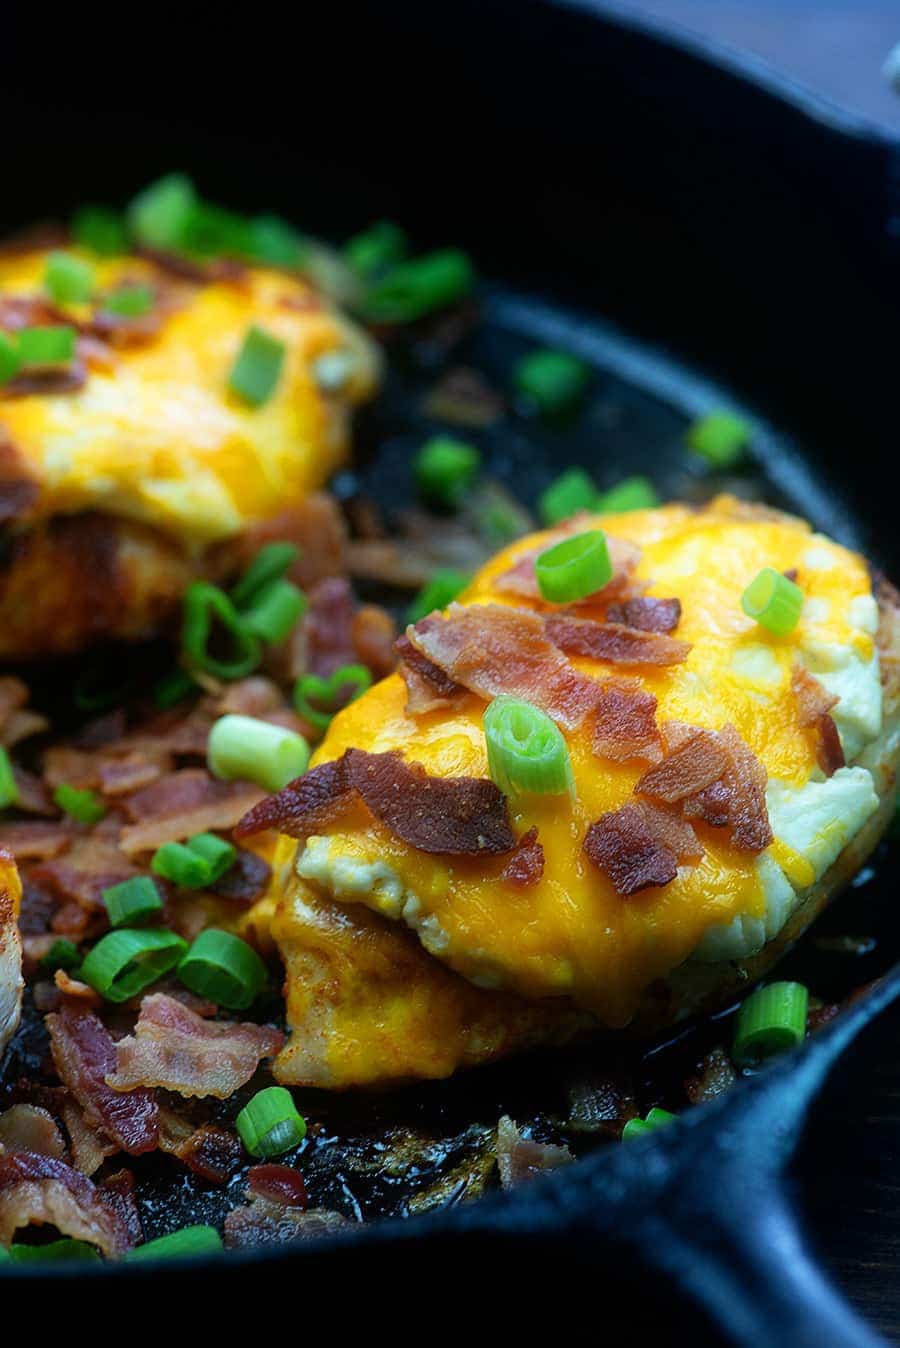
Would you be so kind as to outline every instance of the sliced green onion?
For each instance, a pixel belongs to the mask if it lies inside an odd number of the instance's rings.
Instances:
[[[94,288],[94,272],[89,264],[78,258],[65,252],[58,251],[50,254],[46,266],[44,276],[44,286],[54,303],[63,305],[84,303],[90,299]]]
[[[122,286],[104,296],[101,307],[104,311],[125,317],[141,317],[151,312],[154,306],[155,298],[153,289],[145,283],[133,283]]]
[[[256,1093],[236,1117],[236,1127],[246,1149],[252,1156],[263,1158],[281,1154],[298,1146],[306,1136],[306,1122],[297,1110],[290,1092],[282,1087],[275,1086],[266,1088]]]
[[[216,1229],[208,1225],[194,1225],[186,1227],[150,1241],[131,1250],[124,1255],[124,1260],[130,1262],[160,1259],[185,1258],[221,1252],[224,1248],[221,1236]]]
[[[658,1127],[676,1121],[678,1116],[674,1113],[659,1107],[652,1107],[645,1117],[645,1122],[652,1127]]]
[[[12,1262],[12,1257],[8,1249],[0,1244],[0,1266],[6,1263]]]
[[[276,580],[258,592],[251,603],[242,610],[243,620],[249,630],[265,644],[275,644],[284,640],[294,628],[297,622],[308,607],[308,600],[301,589],[288,580]]]
[[[87,1242],[70,1238],[64,1238],[42,1245],[13,1244],[9,1251],[12,1261],[21,1264],[81,1260],[100,1261],[100,1254],[96,1248]]]
[[[127,252],[129,243],[127,226],[121,214],[109,208],[98,206],[85,206],[78,211],[72,220],[72,234],[76,243],[100,256],[112,256]]]
[[[18,359],[22,367],[36,369],[51,368],[70,364],[75,356],[76,332],[73,327],[66,325],[37,326],[21,329],[18,334]]]
[[[559,794],[573,791],[573,778],[568,749],[561,731],[546,713],[524,700],[502,695],[491,702],[484,713],[484,728],[490,777],[504,794],[514,796],[520,793]]]
[[[126,1002],[174,968],[188,948],[187,942],[173,932],[154,929],[136,930],[125,928],[109,932],[93,947],[82,963],[80,977],[107,1000],[117,1003]]]
[[[718,410],[710,413],[694,422],[686,431],[686,440],[690,448],[707,460],[714,468],[724,469],[734,467],[740,462],[752,437],[752,428],[746,420],[735,414],[724,410]]]
[[[596,593],[608,583],[612,576],[613,570],[605,534],[600,529],[579,534],[564,540],[539,554],[534,563],[535,574],[542,597],[549,602],[560,604],[570,603]]]
[[[800,1044],[805,1039],[809,996],[806,986],[795,982],[781,981],[759,988],[750,995],[741,1006],[736,1016],[732,1056],[739,1066],[752,1066],[775,1054],[789,1050]]]
[[[481,460],[480,452],[470,445],[447,436],[437,436],[428,441],[417,454],[414,464],[415,477],[418,489],[423,498],[431,504],[449,508],[457,508],[471,487],[479,471]]]
[[[18,347],[6,334],[0,331],[0,385],[6,382],[16,374],[20,366]]]
[[[182,644],[188,664],[199,671],[204,671],[226,680],[243,678],[260,664],[262,653],[259,641],[249,630],[231,600],[221,589],[207,582],[194,582],[186,589],[183,600]],[[231,659],[221,659],[208,649],[215,621],[221,626],[231,639],[232,650]]]
[[[427,583],[409,606],[406,613],[406,622],[415,623],[435,610],[442,610],[455,600],[467,587],[472,579],[471,575],[452,568],[438,568]]]
[[[4,747],[0,746],[0,810],[5,809],[19,802],[20,794],[15,778],[12,764],[8,752]]]
[[[617,513],[641,509],[648,509],[659,505],[660,499],[651,481],[645,477],[636,476],[626,479],[604,492],[600,493],[593,508],[599,513]]]
[[[800,618],[803,604],[803,591],[797,584],[770,566],[761,570],[743,593],[741,603],[744,613],[776,636],[786,636],[795,628]]]
[[[98,822],[106,815],[106,807],[96,793],[88,789],[81,790],[62,783],[53,793],[54,802],[60,809],[80,823],[92,825]]]
[[[111,927],[139,926],[163,910],[163,901],[156,886],[148,876],[135,876],[102,891],[102,898],[107,911]]]
[[[300,554],[299,548],[289,542],[274,542],[264,546],[255,556],[239,582],[233,587],[231,594],[234,604],[240,608],[252,601],[259,591],[265,588],[273,582],[284,577],[286,573],[296,562]]]
[[[278,791],[307,770],[310,752],[308,743],[300,733],[247,716],[230,714],[217,719],[208,737],[207,760],[210,771],[217,777],[227,780],[240,779],[254,782],[268,791]]]
[[[210,927],[201,932],[179,963],[177,973],[180,980],[197,995],[208,998],[229,1009],[242,1010],[252,1005],[265,985],[267,978],[265,965],[255,950],[244,941],[228,932]]]
[[[128,213],[129,224],[138,242],[147,247],[163,251],[180,251],[184,246],[186,231],[198,203],[196,191],[190,179],[181,174],[170,174],[145,189],[131,203]]]
[[[655,1131],[653,1126],[638,1118],[634,1118],[627,1121],[622,1129],[621,1138],[622,1142],[631,1140],[648,1135]]]
[[[279,217],[272,215],[263,215],[249,222],[249,251],[253,260],[275,267],[298,270],[304,265],[309,251],[309,245],[293,226]]]
[[[461,250],[447,249],[397,264],[371,286],[363,306],[366,317],[375,322],[398,323],[414,321],[458,301],[470,292],[474,283],[474,271],[469,257]]]
[[[205,832],[191,836],[186,843],[187,849],[204,859],[210,869],[208,884],[215,884],[234,864],[238,853],[233,844],[213,833]]]
[[[185,844],[174,841],[170,841],[158,847],[151,859],[151,868],[154,873],[182,888],[197,889],[206,887],[211,879],[211,871],[208,863],[202,855],[193,851]]]
[[[81,965],[81,956],[78,948],[72,941],[65,938],[57,938],[45,955],[41,958],[40,963],[44,968],[53,971],[59,968],[71,973]]]
[[[180,240],[178,246],[185,253],[196,258],[215,258],[225,256],[239,257],[248,255],[252,252],[254,240],[250,223],[244,216],[213,203],[198,200],[185,215],[180,227]]]
[[[389,221],[383,220],[374,223],[366,230],[352,237],[344,246],[343,252],[348,263],[362,276],[370,278],[404,259],[408,250],[408,241],[405,233],[399,226]]]
[[[343,697],[340,704],[340,709],[354,701],[372,685],[371,673],[366,666],[359,664],[347,664],[339,668],[328,678],[308,674],[300,677],[295,684],[293,699],[296,710],[306,721],[320,729],[326,729],[339,708],[335,707],[335,703],[349,687],[353,690],[349,698]]]
[[[274,393],[280,378],[286,352],[285,343],[256,325],[252,325],[247,331],[228,378],[229,387],[249,404],[257,408],[265,403]]]
[[[550,349],[540,349],[532,352],[520,360],[514,371],[514,384],[519,393],[545,415],[557,415],[572,411],[582,400],[590,381],[591,369],[583,360],[567,352]]]
[[[597,511],[600,496],[592,479],[583,468],[574,467],[567,470],[542,493],[538,502],[538,509],[541,520],[547,526],[553,526],[564,521],[580,511]]]
[[[175,669],[158,681],[153,690],[154,704],[161,709],[166,709],[179,703],[199,690],[199,686],[193,678],[185,671],[181,669]]]

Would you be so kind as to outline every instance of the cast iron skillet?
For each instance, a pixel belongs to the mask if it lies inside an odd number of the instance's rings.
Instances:
[[[898,574],[896,515],[884,470],[894,446],[895,351],[885,340],[897,320],[898,156],[894,143],[746,63],[624,19],[606,5],[503,0],[424,5],[374,2],[304,19],[296,36],[274,20],[192,34],[158,11],[109,56],[79,16],[54,16],[52,37],[22,8],[12,10],[5,103],[16,111],[4,172],[2,229],[94,199],[118,199],[174,164],[195,171],[207,193],[240,206],[277,208],[312,230],[340,238],[367,217],[386,215],[408,222],[421,243],[462,243],[502,285],[490,291],[487,331],[500,342],[551,339],[588,354],[613,385],[629,392],[640,434],[492,450],[492,469],[532,497],[565,458],[589,459],[602,483],[640,466],[641,445],[675,442],[682,419],[726,397],[757,417],[759,454],[773,494]],[[900,993],[900,974],[891,974],[795,1056],[644,1144],[606,1149],[518,1193],[402,1222],[377,1224],[309,1249],[238,1255],[227,1262],[88,1275],[101,1303],[128,1307],[156,1286],[179,1300],[202,1289],[204,1309],[278,1288],[305,1298],[338,1292],[340,1315],[426,1293],[444,1318],[457,1295],[482,1323],[487,1299],[505,1315],[548,1300],[572,1324],[586,1312],[599,1333],[620,1320],[630,1338],[771,1344],[861,1344],[877,1342],[824,1280],[805,1251],[781,1177],[828,1070],[861,1033],[867,1053],[898,1020],[875,1021]],[[378,412],[371,438],[380,452],[361,468],[369,488],[391,498],[405,431],[401,399]],[[53,1274],[71,1297],[74,1274]]]

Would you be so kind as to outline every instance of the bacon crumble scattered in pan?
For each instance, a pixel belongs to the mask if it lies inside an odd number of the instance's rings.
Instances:
[[[88,1242],[96,1246],[108,1257],[119,1257],[134,1245],[133,1236],[113,1197],[106,1194],[85,1176],[57,1159],[24,1151],[0,1155],[0,1244],[8,1246],[19,1229],[33,1224],[54,1226],[63,1236]]]
[[[262,1059],[274,1056],[282,1046],[284,1037],[280,1031],[254,1024],[205,1020],[176,999],[157,992],[143,998],[134,1034],[118,1041],[114,1047],[114,1060],[104,1078],[107,1085],[127,1098],[138,1088],[160,1087],[189,1098],[211,1096],[224,1100],[250,1080]]]
[[[412,847],[438,855],[476,855],[511,852],[517,842],[510,826],[505,797],[490,780],[467,777],[439,778],[431,776],[418,764],[406,764],[397,753],[373,754],[350,748],[341,758],[316,767],[250,811],[234,830],[240,838],[272,828],[301,838],[327,826],[355,800],[362,800],[372,814]]]

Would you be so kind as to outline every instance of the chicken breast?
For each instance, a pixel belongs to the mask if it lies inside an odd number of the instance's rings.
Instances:
[[[18,1026],[23,985],[21,973],[21,944],[17,925],[21,888],[14,858],[4,849],[0,849],[0,1056]]]
[[[192,577],[218,574],[240,539],[306,499],[340,464],[348,448],[351,409],[374,391],[378,376],[378,354],[367,338],[304,279],[272,270],[231,266],[196,275],[174,275],[167,265],[140,256],[91,261],[96,291],[91,302],[58,308],[50,303],[43,288],[49,253],[36,249],[0,253],[0,332],[13,341],[23,328],[71,326],[78,331],[75,357],[62,367],[23,369],[0,385],[0,518],[5,534],[0,576],[0,657],[7,659],[73,651],[98,638],[141,638],[158,629]],[[258,328],[283,346],[283,360],[273,390],[257,405],[231,389],[228,378],[249,331]],[[134,318],[108,312],[106,296],[145,286],[153,300],[150,311]]]
[[[898,744],[897,601],[889,586],[874,594],[866,562],[793,518],[722,497],[700,512],[683,506],[582,520],[513,545],[482,570],[459,605],[407,632],[405,667],[336,716],[307,778],[261,807],[249,827],[279,822],[283,832],[272,933],[286,960],[291,1041],[277,1065],[284,1081],[348,1085],[395,1075],[404,1056],[408,1075],[440,1075],[544,1037],[552,1042],[586,1029],[654,1029],[720,1001],[762,974],[860,865],[892,817]],[[498,693],[513,693],[543,707],[563,730],[573,775],[572,794],[491,797],[483,722],[486,705]],[[617,570],[608,586],[570,611],[544,602],[534,584],[533,557],[560,537],[591,528],[605,529]],[[787,573],[803,591],[802,615],[791,632],[777,637],[742,611],[741,593],[764,567]],[[472,847],[457,847],[471,819],[445,820],[458,795],[480,811]],[[353,1049],[329,1029],[329,1008],[343,1004]],[[442,1015],[463,997],[468,1036]],[[411,1032],[409,1016],[422,987],[431,1007]],[[472,1030],[479,1013],[507,1027],[493,1037]],[[369,930],[379,947],[379,972],[365,953]]]

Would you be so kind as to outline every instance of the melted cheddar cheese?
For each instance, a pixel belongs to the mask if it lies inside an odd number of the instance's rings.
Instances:
[[[248,270],[232,278],[194,284],[163,275],[153,262],[137,257],[100,261],[89,258],[99,293],[129,282],[160,283],[160,331],[143,342],[87,354],[89,370],[85,387],[69,393],[0,398],[0,438],[11,442],[40,491],[28,520],[92,510],[150,524],[177,540],[189,554],[272,515],[325,481],[343,459],[348,443],[347,407],[373,392],[378,366],[374,348],[360,331],[330,308],[306,281],[265,269]],[[255,323],[285,344],[286,354],[277,389],[261,407],[252,407],[228,390],[228,376],[249,327]],[[41,296],[46,252],[0,255],[0,297]],[[336,394],[319,387],[315,375],[316,359],[339,349],[353,356],[346,384]],[[87,319],[91,306],[72,306],[72,320]]]

